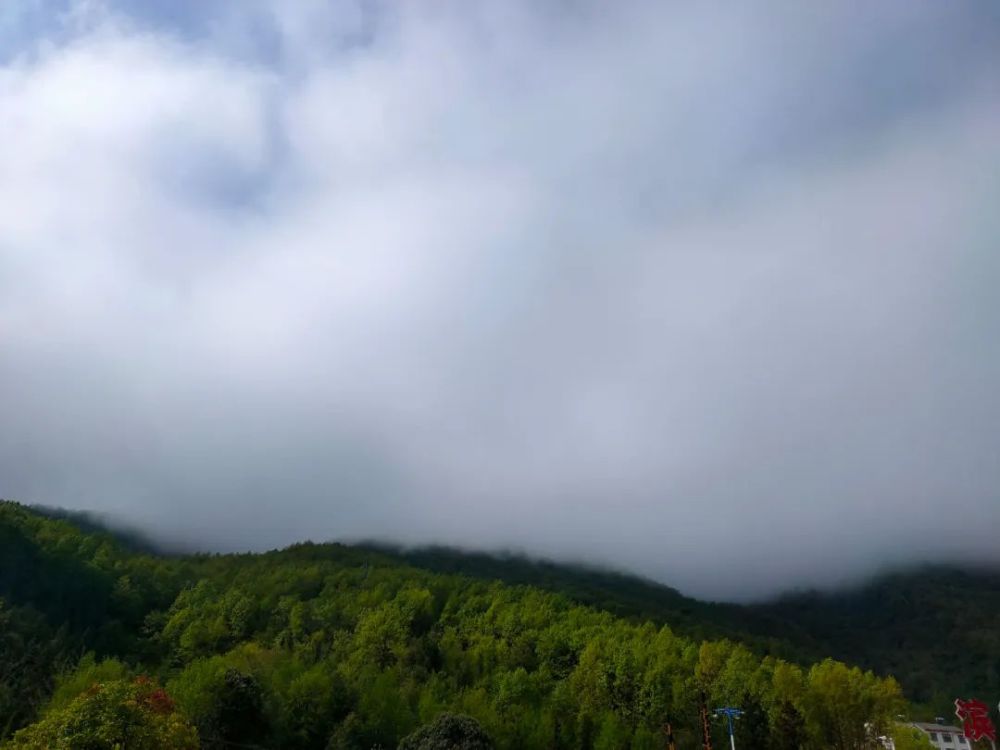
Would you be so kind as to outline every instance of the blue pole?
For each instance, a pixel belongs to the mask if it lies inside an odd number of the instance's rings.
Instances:
[[[740,709],[732,707],[722,707],[715,710],[716,716],[724,715],[727,719],[729,733],[731,745],[731,750],[735,750],[734,725],[734,719],[738,718],[743,713]]]

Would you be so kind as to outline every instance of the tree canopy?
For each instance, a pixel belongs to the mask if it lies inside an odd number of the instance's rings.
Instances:
[[[199,746],[197,732],[176,709],[174,702],[159,685],[145,677],[93,684],[63,707],[50,710],[40,721],[18,732],[7,746],[12,750],[100,750],[116,748],[132,750],[196,750]]]

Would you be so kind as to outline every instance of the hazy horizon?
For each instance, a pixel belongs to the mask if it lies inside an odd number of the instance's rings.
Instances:
[[[762,593],[732,594],[720,597],[701,595],[696,591],[687,591],[672,585],[669,579],[651,577],[629,567],[593,559],[567,557],[559,558],[546,555],[544,551],[534,551],[517,547],[473,547],[429,541],[405,543],[388,538],[303,538],[284,545],[269,547],[223,549],[215,547],[210,539],[201,545],[193,544],[190,538],[171,538],[159,536],[156,528],[147,528],[122,522],[112,514],[94,513],[85,509],[75,509],[33,504],[21,504],[26,508],[54,518],[62,518],[74,523],[92,524],[118,537],[120,541],[136,550],[157,555],[176,556],[211,554],[264,554],[283,551],[300,544],[333,545],[369,549],[394,555],[405,555],[440,551],[445,553],[558,566],[573,570],[623,576],[668,588],[684,596],[708,603],[747,605],[776,603],[788,597],[849,594],[896,575],[909,576],[934,571],[958,571],[972,575],[1000,573],[1000,562],[985,559],[952,562],[947,560],[932,562],[914,559],[893,565],[888,564],[836,580],[831,579],[819,584],[804,583]]]
[[[217,2],[185,0],[156,7],[138,0],[33,0],[0,9],[0,269],[0,498],[102,513],[160,537],[223,551],[281,547],[298,541],[375,538],[407,545],[439,544],[595,563],[638,573],[702,598],[742,599],[860,580],[878,570],[920,563],[1000,563],[1000,210],[1000,4],[901,0],[810,8],[788,0],[747,4],[504,0]]]

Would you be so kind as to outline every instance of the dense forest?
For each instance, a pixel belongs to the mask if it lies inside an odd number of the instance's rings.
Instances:
[[[668,723],[680,749],[700,747],[700,704],[740,706],[745,712],[735,731],[743,748],[854,750],[871,746],[872,737],[893,732],[895,717],[912,711],[897,680],[826,658],[802,658],[847,634],[842,651],[866,654],[850,630],[865,624],[864,610],[832,600],[802,597],[747,611],[691,601],[668,589],[617,574],[470,555],[438,550],[406,553],[364,546],[302,544],[266,554],[162,556],[142,542],[9,502],[0,502],[0,747],[7,748],[101,748],[124,744],[130,748],[547,748],[662,748]],[[986,629],[969,636],[980,654],[996,654],[996,633]],[[957,616],[930,613],[941,627],[958,626]],[[921,607],[950,590],[943,584],[917,603]],[[839,614],[810,629],[821,607]],[[717,743],[726,742],[724,723],[710,722]],[[988,597],[971,618],[989,618]],[[785,613],[796,615],[786,627],[788,639],[778,630]]]
[[[767,603],[740,605],[703,602],[686,596],[666,586],[623,573],[508,556],[500,556],[438,548],[403,550],[383,545],[369,545],[415,567],[536,586],[632,620],[667,624],[679,634],[698,640],[727,638],[749,645],[757,654],[774,655],[801,663],[818,661],[828,656],[898,678],[920,715],[931,717],[952,712],[954,698],[963,695],[1000,696],[1000,570],[929,566],[884,574],[862,585],[836,592],[798,592]]]

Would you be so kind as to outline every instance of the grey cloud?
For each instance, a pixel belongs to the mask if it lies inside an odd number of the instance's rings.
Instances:
[[[1000,21],[989,4],[847,3],[819,10],[781,1],[736,9],[713,3],[330,3],[181,4],[170,16],[143,11],[144,4],[78,4],[47,27],[21,19],[0,79],[0,158],[0,496],[104,511],[214,549],[264,548],[298,540],[367,537],[499,547],[626,566],[706,597],[756,597],[793,585],[839,583],[888,564],[944,559],[997,561],[1000,414],[995,204],[1000,193]]]

